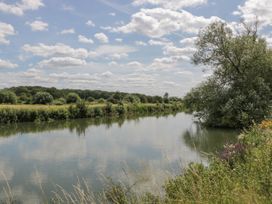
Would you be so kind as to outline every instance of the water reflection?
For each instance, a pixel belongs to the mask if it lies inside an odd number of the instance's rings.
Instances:
[[[184,140],[185,144],[193,150],[197,151],[201,153],[215,153],[221,149],[222,149],[224,144],[228,143],[232,143],[236,141],[237,139],[237,135],[239,134],[239,130],[225,129],[212,128],[202,127],[199,123],[195,123],[189,128],[183,132],[182,137]]]
[[[224,130],[214,130],[202,129],[193,122],[192,116],[181,113],[176,115],[128,118],[110,119],[63,121],[38,124],[30,123],[0,126],[0,172],[4,173],[19,200],[26,200],[30,203],[36,203],[42,196],[41,185],[46,196],[51,194],[56,183],[68,190],[72,190],[72,185],[76,183],[78,178],[85,178],[95,192],[99,192],[103,187],[103,177],[109,177],[116,181],[131,182],[140,181],[138,188],[142,190],[159,190],[165,179],[171,174],[180,173],[180,168],[185,166],[190,162],[208,162],[199,152],[214,152],[224,141],[234,138],[235,133],[228,133]],[[3,176],[0,180],[0,188],[6,185]],[[0,198],[4,196],[1,191]]]

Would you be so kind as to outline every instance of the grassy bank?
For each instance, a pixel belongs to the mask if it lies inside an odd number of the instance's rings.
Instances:
[[[0,105],[0,123],[6,123],[29,122],[37,122],[57,120],[64,120],[82,118],[91,118],[112,117],[116,117],[128,115],[141,114],[168,113],[178,112],[183,110],[183,106],[179,103],[167,104],[140,104],[142,103],[134,104],[113,104],[109,103],[103,104],[91,104],[80,103],[73,105],[63,105],[59,106],[53,105]]]

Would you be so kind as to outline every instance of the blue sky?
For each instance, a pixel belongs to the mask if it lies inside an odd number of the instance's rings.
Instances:
[[[12,0],[0,0],[0,87],[6,87],[22,85],[39,85],[51,87],[66,88],[97,89],[116,91],[137,92],[155,95],[162,95],[166,92],[173,96],[182,96],[192,88],[209,76],[209,71],[203,72],[204,67],[193,66],[190,62],[190,57],[195,52],[194,44],[198,31],[213,21],[221,20],[227,22],[232,28],[238,28],[240,19],[250,22],[257,16],[260,22],[261,34],[267,38],[268,43],[272,45],[272,35],[271,31],[272,19],[272,0],[146,0]]]

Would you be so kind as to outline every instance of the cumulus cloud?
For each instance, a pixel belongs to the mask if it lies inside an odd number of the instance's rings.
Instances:
[[[32,22],[31,23],[29,22],[25,23],[30,26],[32,31],[44,31],[48,30],[48,23],[38,20]]]
[[[44,6],[43,1],[41,0],[22,0],[21,2],[17,2],[13,4],[8,4],[4,2],[0,2],[0,12],[11,14],[19,16],[21,16],[23,15],[25,11],[30,10],[35,10],[39,9],[39,8]]]
[[[164,55],[177,56],[191,56],[196,50],[196,48],[192,47],[182,47],[182,48],[174,46],[165,46],[163,49],[163,53]]]
[[[138,46],[147,46],[147,43],[146,43],[142,41],[135,41],[135,44]]]
[[[18,65],[10,62],[11,61],[0,59],[0,68],[10,68],[10,69],[18,67]]]
[[[115,41],[118,42],[123,42],[123,39],[121,38],[116,38]]]
[[[81,58],[87,58],[88,56],[88,52],[86,49],[80,48],[76,49],[64,44],[60,43],[58,43],[54,45],[48,45],[41,43],[37,44],[39,45],[32,45],[26,44],[21,48],[26,52],[32,53],[35,56],[47,57],[54,56],[66,57]]]
[[[83,66],[87,64],[85,60],[80,59],[71,57],[54,57],[47,60],[42,60],[42,61],[38,63],[38,67],[44,68],[45,67],[54,68],[71,67],[79,66]]]
[[[118,32],[127,33],[131,33],[135,32],[143,34],[153,38],[158,38],[172,33],[177,31],[189,33],[198,33],[199,29],[206,26],[212,22],[220,20],[219,18],[214,16],[207,18],[200,16],[195,16],[188,12],[183,10],[181,11],[174,11],[169,9],[159,8],[155,8],[153,9],[142,9],[138,12],[132,15],[131,21],[127,24],[123,26],[115,28],[114,31]]]
[[[256,16],[260,22],[262,26],[265,26],[272,25],[272,1],[270,0],[246,0],[244,4],[239,6],[238,5],[238,10],[234,12],[235,15],[239,15],[243,18],[244,18],[246,22],[251,22],[256,20]]]
[[[143,64],[137,61],[132,61],[126,64],[128,65],[128,66],[136,68],[142,68],[143,66]]]
[[[154,46],[161,46],[172,45],[173,43],[167,39],[163,39],[157,40],[152,39],[148,41],[149,45]]]
[[[65,29],[60,32],[60,34],[64,35],[67,34],[74,34],[75,32],[76,31],[72,28],[68,29]]]
[[[174,10],[178,10],[182,8],[194,6],[196,6],[207,3],[207,0],[134,0],[133,3],[133,5],[138,6],[146,4],[150,4],[155,6],[159,6],[165,8]]]
[[[96,39],[102,43],[108,43],[109,41],[108,37],[103,33],[96,33],[94,36]]]
[[[194,46],[197,39],[197,37],[188,37],[190,38],[185,38],[181,40],[180,39],[180,44],[184,46]]]
[[[110,59],[120,59],[124,57],[127,57],[129,53],[131,53],[137,51],[134,47],[129,46],[125,46],[109,45],[101,45],[103,46],[99,46],[98,48],[91,52],[89,54],[91,58],[102,57],[100,56],[106,57]]]
[[[93,21],[92,20],[88,20],[86,23],[86,25],[91,27],[95,27],[95,25]]]
[[[79,35],[78,37],[78,41],[81,43],[89,44],[93,44],[94,43],[92,39],[90,38],[88,38],[82,35]]]
[[[1,22],[0,23],[0,44],[8,44],[11,42],[5,38],[8,36],[11,35],[15,35],[15,30],[13,26],[9,24]]]

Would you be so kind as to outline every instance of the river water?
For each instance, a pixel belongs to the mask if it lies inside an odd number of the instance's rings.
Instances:
[[[190,114],[180,113],[176,115],[160,116],[153,116],[125,119],[87,119],[36,124],[32,123],[24,123],[13,125],[0,125],[0,200],[4,200],[5,194],[2,188],[6,188],[8,183],[15,198],[24,203],[37,203],[44,196],[48,197],[61,186],[69,192],[77,181],[83,179],[90,185],[93,192],[100,192],[109,178],[116,182],[122,182],[130,184],[136,183],[135,190],[159,191],[166,178],[181,173],[182,169],[191,162],[197,162],[208,163],[207,154],[217,153],[225,143],[235,141],[238,133],[232,130],[201,128]]]

